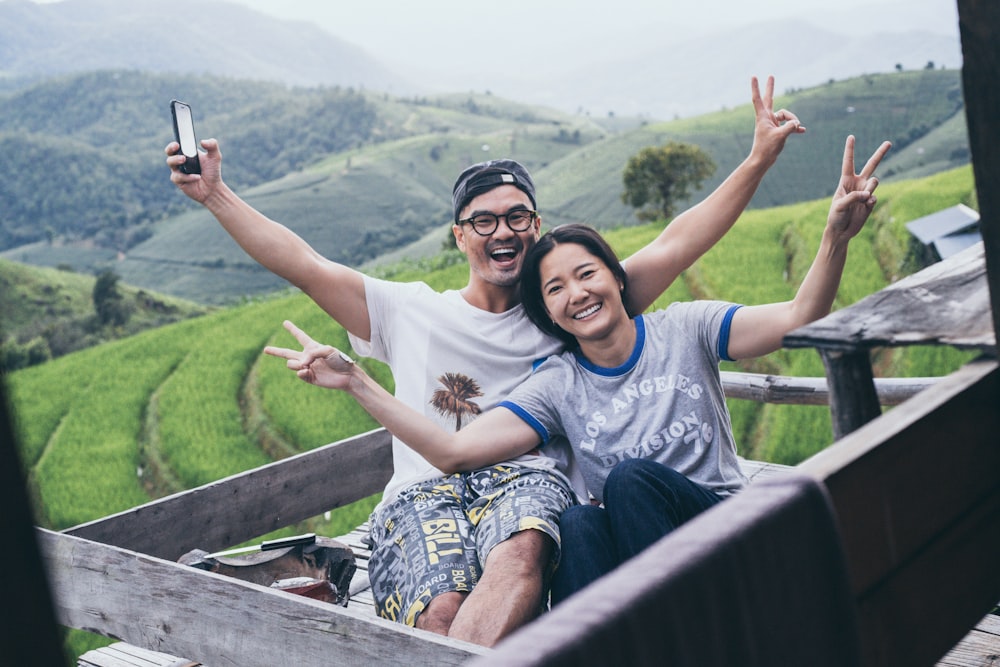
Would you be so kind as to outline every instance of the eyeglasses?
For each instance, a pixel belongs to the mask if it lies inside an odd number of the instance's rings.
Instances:
[[[500,218],[504,218],[509,228],[515,232],[522,232],[528,229],[538,216],[537,211],[526,209],[517,209],[504,214],[481,213],[469,218],[457,221],[458,225],[471,224],[475,232],[482,236],[490,236],[496,231],[499,225]]]

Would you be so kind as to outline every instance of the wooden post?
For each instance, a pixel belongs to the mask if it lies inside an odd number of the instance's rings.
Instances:
[[[34,519],[25,486],[21,463],[15,442],[13,425],[7,402],[4,379],[0,373],[0,459],[3,463],[0,467],[0,533],[5,541],[0,552],[0,566],[7,575],[4,588],[7,607],[0,628],[0,642],[3,664],[20,665],[37,665],[41,667],[60,667],[65,664],[47,577],[33,527]]]
[[[1000,332],[1000,192],[998,188],[1000,181],[1000,133],[996,120],[1000,117],[1000,92],[997,87],[1000,82],[1000,43],[997,39],[997,30],[1000,25],[1000,5],[994,0],[958,0],[959,23],[964,60],[963,71],[963,86],[970,147],[980,212],[980,226],[984,244],[994,330]]]
[[[820,348],[819,352],[825,367],[830,393],[830,408],[833,425],[833,439],[837,440],[882,414],[874,382],[869,353],[867,349],[847,351]]]

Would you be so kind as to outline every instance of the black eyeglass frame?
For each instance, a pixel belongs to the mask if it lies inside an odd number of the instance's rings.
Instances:
[[[495,233],[499,226],[501,218],[503,218],[508,227],[515,232],[523,232],[528,230],[538,217],[538,212],[530,209],[513,209],[504,214],[481,213],[466,219],[458,220],[456,224],[461,225],[470,224],[475,232],[481,236],[488,237]],[[511,224],[510,216],[515,216],[520,214],[528,214],[527,221],[523,226],[515,226]],[[487,232],[482,231],[475,221],[482,218],[493,218],[493,223]]]

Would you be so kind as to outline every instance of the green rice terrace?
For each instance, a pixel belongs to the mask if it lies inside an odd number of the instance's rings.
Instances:
[[[301,293],[287,292],[143,332],[10,373],[6,378],[21,452],[39,525],[61,529],[127,509],[168,494],[193,487],[378,427],[348,396],[303,384],[277,359],[261,354],[267,344],[294,345],[280,323],[289,318],[320,340],[348,349],[346,333]],[[731,232],[662,296],[655,306],[695,298],[717,298],[749,304],[790,299],[816,251],[829,205],[827,197],[813,201],[746,212]],[[881,185],[875,213],[852,248],[835,308],[845,306],[920,268],[913,260],[906,222],[960,203],[975,207],[972,168],[963,167],[928,177]],[[832,439],[829,412],[825,406],[774,405],[730,399],[730,409],[741,456],[794,465],[826,446]],[[939,376],[952,372],[972,355],[940,347],[880,351],[873,360],[877,377]],[[423,280],[439,290],[463,286],[468,268],[452,254],[382,270],[398,280]],[[724,369],[796,376],[823,376],[823,365],[813,350],[782,350],[750,365],[726,364]],[[365,520],[378,498],[374,497],[282,531],[281,535],[308,530],[324,535],[341,535]],[[659,223],[607,231],[608,238],[623,258],[649,241],[663,228]],[[72,632],[72,652],[109,641]],[[384,384],[392,383],[386,367],[365,361],[366,369]]]

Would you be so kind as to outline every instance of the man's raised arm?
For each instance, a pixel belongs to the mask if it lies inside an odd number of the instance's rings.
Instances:
[[[171,170],[171,181],[189,197],[205,206],[248,255],[273,273],[285,279],[306,293],[326,312],[352,334],[366,340],[370,339],[370,325],[362,273],[326,259],[290,229],[257,211],[235,194],[223,181],[221,175],[222,156],[216,139],[208,139],[201,142],[206,152],[200,156],[202,174],[184,174],[179,169],[185,158],[178,153],[179,147],[175,141],[166,146],[167,163]]]
[[[755,111],[755,127],[753,143],[749,156],[703,201],[680,214],[649,244],[628,258],[625,263],[629,279],[629,313],[636,314],[648,308],[679,275],[705,253],[727,233],[749,203],[767,171],[776,161],[790,135],[805,132],[797,117],[787,109],[773,110],[774,77],[768,77],[763,97],[760,92],[758,81],[755,76],[751,82],[753,107]]]

